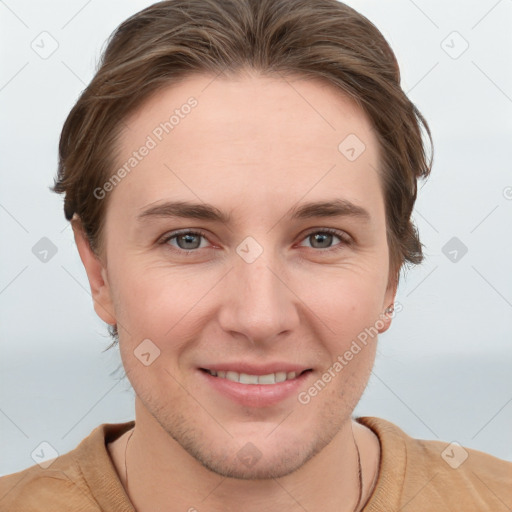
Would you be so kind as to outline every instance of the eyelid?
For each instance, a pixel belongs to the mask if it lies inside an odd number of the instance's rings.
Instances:
[[[178,230],[172,231],[165,234],[156,242],[159,244],[165,244],[177,236],[186,234],[199,235],[205,238],[211,243],[208,237],[208,233],[200,229],[196,228],[184,228]],[[186,249],[177,249],[181,252],[187,252]],[[189,252],[199,251],[198,249],[188,251]]]
[[[317,249],[316,252],[322,252],[335,251],[341,248],[340,246],[348,246],[353,244],[353,239],[349,234],[344,231],[334,228],[326,228],[313,228],[311,229],[303,235],[301,241],[305,239],[313,234],[318,233],[326,233],[331,234],[337,236],[341,240],[341,244],[336,245],[328,248],[322,249]]]
[[[325,227],[323,228],[310,228],[300,239],[301,242],[313,234],[320,233],[325,233],[337,236],[341,241],[341,243],[325,249],[320,249],[310,248],[318,252],[326,252],[339,250],[345,246],[349,246],[353,244],[353,238],[347,233],[338,229]],[[206,232],[197,228],[185,228],[169,232],[159,238],[158,244],[164,245],[171,240],[182,234],[189,234],[202,236],[211,243]],[[200,248],[187,250],[173,247],[170,249],[181,253],[186,254],[196,252],[198,252]]]

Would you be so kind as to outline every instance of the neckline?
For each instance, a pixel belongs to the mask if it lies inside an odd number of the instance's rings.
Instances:
[[[83,475],[94,498],[104,511],[135,512],[122,484],[108,450],[107,443],[114,441],[135,426],[135,420],[123,423],[113,424],[106,423],[99,426],[80,445],[80,456],[75,458],[80,465]],[[399,506],[407,461],[404,434],[397,426],[386,420],[377,417],[363,416],[354,418],[355,421],[373,431],[378,438],[380,446],[380,456],[377,479],[374,487],[361,512],[380,512],[384,510],[397,510]],[[98,471],[98,467],[108,468],[108,472]],[[98,449],[99,442],[103,445],[103,450]]]
[[[381,418],[366,416],[354,417],[355,421],[373,431],[378,438],[380,446],[380,456],[377,479],[373,489],[364,507],[361,512],[380,512],[384,510],[398,510],[400,502],[403,482],[404,482],[407,459],[406,447],[403,432],[394,424]]]

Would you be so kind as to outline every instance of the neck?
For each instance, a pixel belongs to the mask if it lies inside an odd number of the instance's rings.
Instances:
[[[316,510],[321,502],[323,512],[352,512],[362,508],[372,490],[378,466],[379,456],[379,444],[375,434],[365,427],[349,419],[332,441],[319,453],[294,472],[281,478],[258,480],[245,480],[223,477],[205,468],[168,435],[150,415],[139,410],[134,430],[127,433],[117,441],[115,449],[110,448],[114,461],[122,482],[136,510],[142,512],[163,509],[171,511],[196,510],[206,509],[213,512],[239,509],[240,503],[244,503],[244,512],[294,510]],[[358,457],[361,463],[363,487],[360,486]]]

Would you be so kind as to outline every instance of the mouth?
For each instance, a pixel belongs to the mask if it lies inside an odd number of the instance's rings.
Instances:
[[[201,367],[197,369],[203,383],[216,394],[225,397],[230,401],[245,407],[263,408],[275,406],[286,400],[292,400],[307,383],[314,371],[313,368],[276,362],[260,366],[244,362],[211,365],[211,368]]]
[[[200,368],[200,370],[216,378],[223,379],[242,384],[255,385],[271,385],[296,379],[305,373],[313,371],[312,369],[308,369],[301,371],[292,371],[288,372],[284,371],[279,371],[262,375],[258,375],[238,372],[230,370],[213,370],[205,368]]]

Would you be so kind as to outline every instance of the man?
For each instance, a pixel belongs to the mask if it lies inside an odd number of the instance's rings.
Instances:
[[[476,450],[413,439],[392,423],[378,418],[351,418],[366,386],[374,361],[378,335],[390,327],[401,266],[422,261],[421,246],[410,217],[416,196],[417,181],[430,173],[419,126],[427,123],[401,90],[395,56],[377,29],[361,15],[335,0],[174,0],[153,5],[124,22],[111,39],[98,72],[69,115],[62,132],[56,192],[65,194],[65,213],[73,227],[77,247],[87,273],[97,314],[109,325],[136,395],[134,423],[100,426],[73,451],[59,457],[45,469],[37,466],[0,479],[0,510],[275,511],[506,510],[512,506],[512,464]]]

